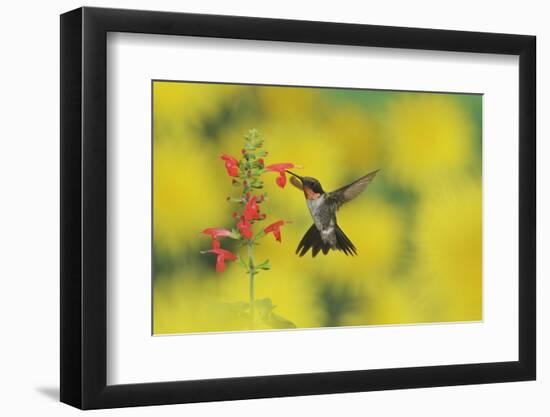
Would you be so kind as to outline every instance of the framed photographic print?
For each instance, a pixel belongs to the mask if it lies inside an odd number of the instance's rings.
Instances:
[[[146,11],[82,8],[61,15],[61,401],[85,409],[531,380],[536,376],[535,257],[535,38],[531,36]]]

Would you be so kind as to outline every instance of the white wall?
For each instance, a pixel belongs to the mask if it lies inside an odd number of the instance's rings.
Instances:
[[[58,291],[59,253],[58,249],[59,171],[58,143],[59,131],[59,14],[82,5],[76,1],[64,0],[55,2],[4,2],[0,26],[2,86],[0,90],[1,124],[0,177],[2,192],[0,220],[0,278],[4,284],[0,291],[0,314],[3,337],[0,346],[0,409],[3,415],[41,414],[76,415],[76,410],[57,402],[58,384]],[[368,393],[142,408],[99,412],[94,415],[214,415],[232,416],[317,414],[438,416],[489,415],[547,415],[550,409],[546,393],[550,391],[550,366],[545,352],[549,351],[550,327],[546,322],[550,317],[550,303],[542,303],[550,294],[550,286],[545,279],[550,272],[548,257],[550,222],[540,214],[550,209],[549,192],[543,193],[543,183],[550,178],[550,168],[540,166],[549,156],[549,147],[540,139],[549,133],[549,123],[540,116],[547,113],[550,84],[543,74],[548,73],[550,29],[544,2],[527,0],[513,2],[468,0],[450,2],[417,0],[362,2],[347,1],[329,2],[233,0],[169,1],[88,1],[85,5],[318,20],[531,34],[538,35],[539,203],[539,380],[535,382]]]

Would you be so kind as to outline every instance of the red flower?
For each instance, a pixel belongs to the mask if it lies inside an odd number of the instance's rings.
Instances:
[[[236,225],[239,231],[242,236],[248,239],[250,239],[253,235],[251,227],[252,227],[251,223],[246,220],[244,216],[241,216],[241,220]]]
[[[232,253],[226,250],[219,248],[215,248],[201,253],[213,253],[217,255],[216,266],[216,271],[219,272],[223,272],[225,269],[225,260],[235,261],[238,258]]]
[[[218,240],[218,237],[223,237],[230,236],[231,232],[225,229],[219,228],[208,228],[202,231],[202,233],[206,235],[210,235],[212,238],[211,244],[213,249],[216,249],[220,247],[220,244]]]
[[[266,171],[277,172],[279,173],[279,175],[276,179],[276,182],[279,187],[284,188],[287,182],[285,169],[295,168],[295,165],[291,163],[279,163],[277,164],[273,164],[266,167],[265,168]]]
[[[246,204],[245,207],[243,214],[244,218],[248,221],[258,219],[260,218],[259,209],[259,207],[257,203],[257,196],[253,196]]]
[[[285,221],[281,220],[277,221],[277,222],[273,223],[265,228],[264,229],[264,233],[268,233],[272,232],[276,240],[276,241],[281,242],[281,234],[280,227],[285,224]]]
[[[225,167],[229,176],[235,177],[238,176],[238,160],[231,156],[226,154],[222,154],[220,158],[225,161]]]

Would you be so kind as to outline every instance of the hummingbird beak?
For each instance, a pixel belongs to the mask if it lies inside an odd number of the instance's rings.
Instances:
[[[293,176],[290,178],[290,182],[293,186],[302,191],[304,190],[304,185],[302,177],[290,171],[286,170],[284,170],[288,173]]]
[[[288,170],[284,170],[288,173],[297,178],[301,181],[302,181],[302,177]]]

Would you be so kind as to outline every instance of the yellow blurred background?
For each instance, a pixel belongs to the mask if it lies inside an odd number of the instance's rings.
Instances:
[[[358,257],[349,257],[340,251],[300,258],[293,253],[312,221],[302,193],[291,186],[281,189],[275,185],[276,174],[266,174],[264,178],[269,198],[264,207],[269,216],[265,224],[281,219],[293,221],[282,228],[282,244],[267,236],[255,249],[257,261],[270,260],[272,270],[261,272],[255,279],[256,299],[270,298],[276,306],[274,312],[294,322],[298,328],[466,321],[482,320],[482,246],[481,125],[482,99],[480,95],[282,87],[153,81],[154,216],[153,273],[153,334],[166,334],[246,330],[248,325],[234,310],[239,302],[248,301],[248,278],[240,264],[229,262],[224,273],[215,272],[215,256],[199,254],[210,247],[209,237],[199,234],[205,227],[233,227],[236,221],[230,215],[236,209],[225,197],[239,195],[240,189],[234,188],[219,157],[222,152],[239,158],[245,132],[254,127],[265,137],[266,163],[290,162],[303,166],[299,174],[318,178],[326,191],[334,190],[375,169],[382,170],[365,192],[338,212],[338,223],[357,248]],[[226,238],[221,246],[245,254],[247,248],[237,247]]]

